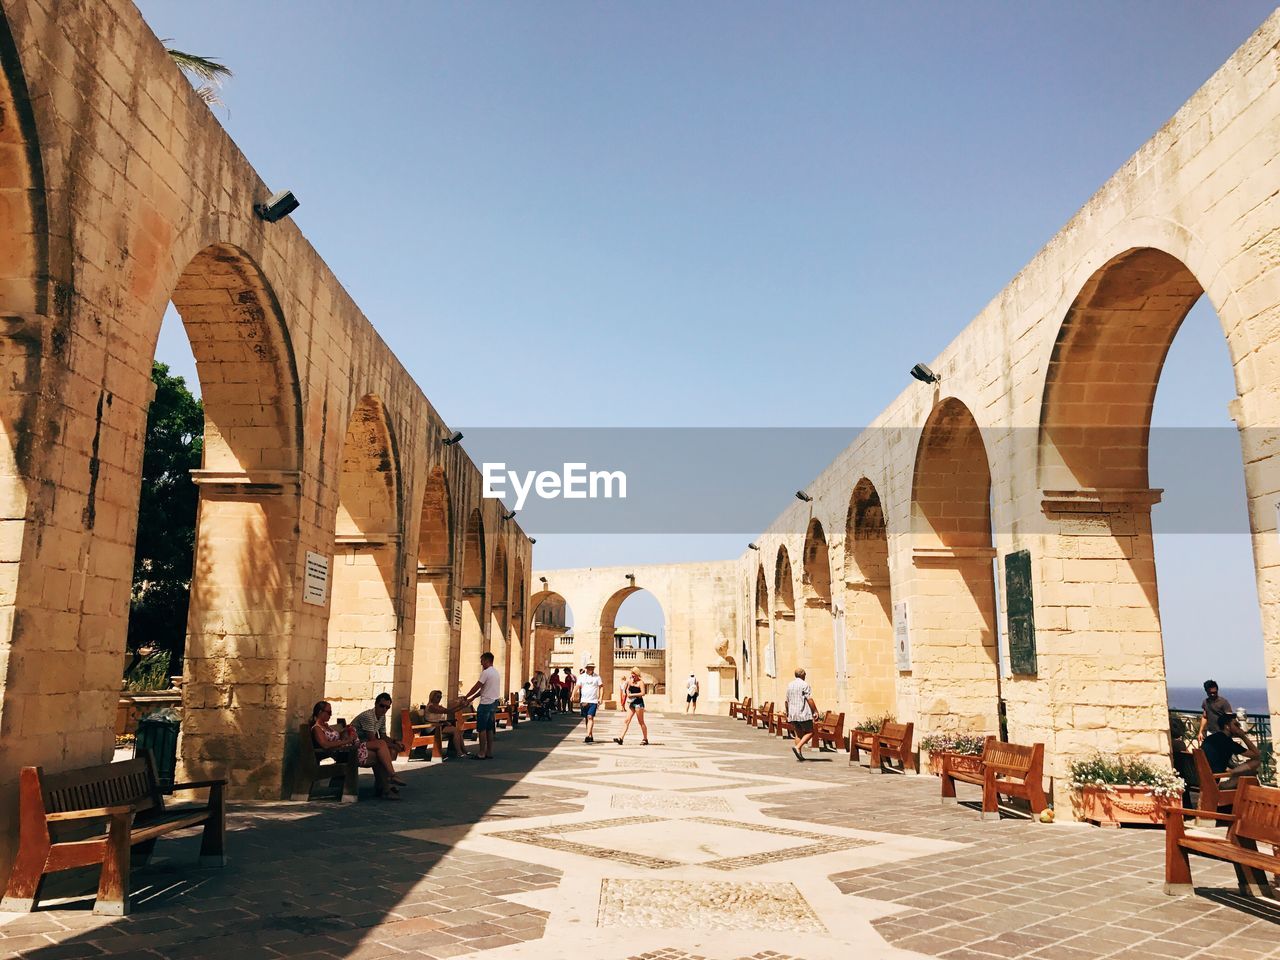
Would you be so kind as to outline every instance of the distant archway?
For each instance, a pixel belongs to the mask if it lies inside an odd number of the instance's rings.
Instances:
[[[912,673],[919,678],[919,713],[925,728],[997,733],[998,694],[994,575],[990,509],[991,475],[982,434],[971,412],[959,399],[947,398],[936,405],[925,424],[917,450],[912,493],[912,529],[915,587],[909,613]]]
[[[777,676],[771,698],[780,703],[785,697],[785,688],[793,677],[795,669],[802,666],[795,636],[795,610],[792,566],[785,545],[778,549],[775,567],[773,618],[773,645]]]
[[[864,476],[856,485],[851,496],[846,521],[845,557],[845,631],[848,665],[848,701],[862,717],[881,716],[894,710],[896,669],[894,656],[889,554],[883,506],[874,484]]]
[[[668,683],[675,681],[667,676],[668,659],[665,645],[660,647],[654,642],[638,643],[633,636],[619,643],[617,629],[625,624],[619,622],[619,612],[627,601],[640,594],[655,595],[639,586],[628,586],[613,593],[603,606],[599,628],[600,643],[598,670],[605,679],[607,693],[616,698],[621,681],[634,669],[639,671],[651,694],[656,697],[668,695]],[[661,633],[665,634],[666,614],[663,610],[664,627]]]
[[[419,528],[412,694],[413,703],[424,702],[432,689],[449,690],[451,639],[451,601],[453,554],[453,523],[448,485],[442,467],[435,467],[428,476],[423,498]]]
[[[752,659],[753,666],[751,692],[757,703],[763,705],[764,698],[772,693],[777,672],[771,647],[772,633],[768,584],[768,578],[762,563],[757,570],[754,597],[754,621],[752,633],[753,642]]]
[[[575,649],[573,630],[574,622],[571,608],[562,595],[545,589],[532,596],[530,603],[533,613],[528,644],[529,656],[527,670],[530,678],[540,671],[545,675],[552,669],[560,669],[567,666],[575,670],[593,656],[589,651],[584,654]]]
[[[837,658],[832,610],[831,576],[827,540],[821,524],[817,518],[811,518],[803,546],[803,572],[802,577],[804,649],[801,658],[807,671],[807,679],[813,691],[816,703],[824,710],[834,707],[838,697],[843,694],[844,679],[843,656]]]
[[[479,656],[484,650],[485,639],[486,593],[485,571],[486,563],[484,525],[479,509],[473,509],[469,515],[464,536],[461,578],[461,621],[458,673],[451,678],[458,694],[471,686],[468,678],[479,671]]]
[[[407,651],[401,650],[398,577],[400,537],[400,483],[393,437],[383,404],[378,397],[369,394],[361,399],[351,415],[342,448],[326,673],[326,698],[334,703],[335,713],[349,714],[368,707],[376,694],[387,690],[401,703],[408,695],[408,676],[404,670]]]
[[[507,552],[504,543],[499,538],[494,551],[494,558],[490,574],[488,598],[489,602],[489,649],[494,655],[496,668],[502,678],[504,697],[509,685],[509,667],[507,643],[507,632],[509,623],[508,574]]]
[[[523,559],[517,556],[513,581],[513,594],[509,602],[511,613],[508,634],[509,687],[513,690],[518,689],[528,676],[526,664],[527,660],[526,647],[526,603],[527,589]]]

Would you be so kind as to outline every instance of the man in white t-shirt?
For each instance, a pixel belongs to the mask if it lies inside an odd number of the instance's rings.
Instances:
[[[690,673],[687,683],[686,708],[686,713],[696,713],[696,708],[699,692],[699,683],[695,675]]]
[[[469,702],[478,696],[476,728],[479,744],[479,753],[470,755],[477,759],[493,759],[493,744],[496,727],[496,711],[501,698],[501,678],[494,666],[494,655],[490,652],[483,652],[480,658],[481,670],[479,679],[463,699]]]
[[[586,734],[584,742],[589,744],[595,742],[593,737],[595,718],[600,701],[600,697],[603,687],[603,678],[595,673],[595,663],[586,663],[585,672],[578,677],[576,689],[581,709],[581,714],[586,727]]]
[[[786,689],[786,701],[787,717],[795,742],[792,751],[798,760],[804,761],[803,749],[812,737],[814,720],[817,710],[813,699],[812,690],[806,679],[806,671],[802,668],[796,668],[795,678]]]

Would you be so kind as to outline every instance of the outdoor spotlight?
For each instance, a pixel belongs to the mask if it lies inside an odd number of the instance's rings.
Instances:
[[[545,585],[548,583],[548,579],[544,576],[543,576],[539,578],[541,583]]]
[[[935,383],[939,382],[941,378],[936,374],[925,364],[915,364],[910,371],[911,376],[920,381],[926,383]]]
[[[625,574],[625,578],[634,583],[634,581],[636,578],[633,573]]]
[[[274,194],[264,203],[258,203],[253,206],[254,211],[264,222],[273,223],[283,219],[291,214],[300,204],[292,191],[283,190]]]
[[[795,493],[796,498],[804,502],[812,502],[812,497],[802,490]]]
[[[442,441],[444,445],[449,446],[455,445],[462,440],[464,435],[460,431],[456,431],[450,436]]]
[[[517,511],[513,510],[509,512],[502,515],[502,519],[505,521],[511,520],[516,515]]]
[[[753,550],[758,551],[760,550],[759,546],[753,542],[748,544],[749,549]]]
[[[534,537],[530,537],[529,536],[528,541],[531,545],[535,545],[537,541]]]

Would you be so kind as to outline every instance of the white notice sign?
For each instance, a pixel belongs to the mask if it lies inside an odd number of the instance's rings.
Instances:
[[[910,647],[908,615],[908,606],[906,601],[893,604],[896,665],[899,671],[911,671]]]
[[[303,602],[322,606],[326,603],[330,561],[327,556],[308,551],[305,560],[305,572],[303,598]]]

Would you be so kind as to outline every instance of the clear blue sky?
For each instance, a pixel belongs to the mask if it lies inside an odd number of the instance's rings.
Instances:
[[[572,3],[192,4],[145,0],[140,5],[156,33],[191,51],[221,57],[236,70],[218,115],[270,186],[294,188],[303,204],[293,217],[448,420],[461,426],[861,425],[902,389],[906,367],[935,355],[1271,12],[1269,2],[899,3]],[[1261,643],[1247,537],[1182,536],[1160,542],[1160,576],[1171,681],[1192,682],[1211,669],[1223,683],[1260,685]],[[1223,426],[1233,388],[1220,333],[1210,312],[1179,334],[1159,395],[1159,423]],[[546,567],[728,557],[742,550],[741,537],[595,537],[539,536],[537,564]],[[180,328],[163,334],[159,358],[191,371]],[[622,616],[648,627],[629,603]]]

